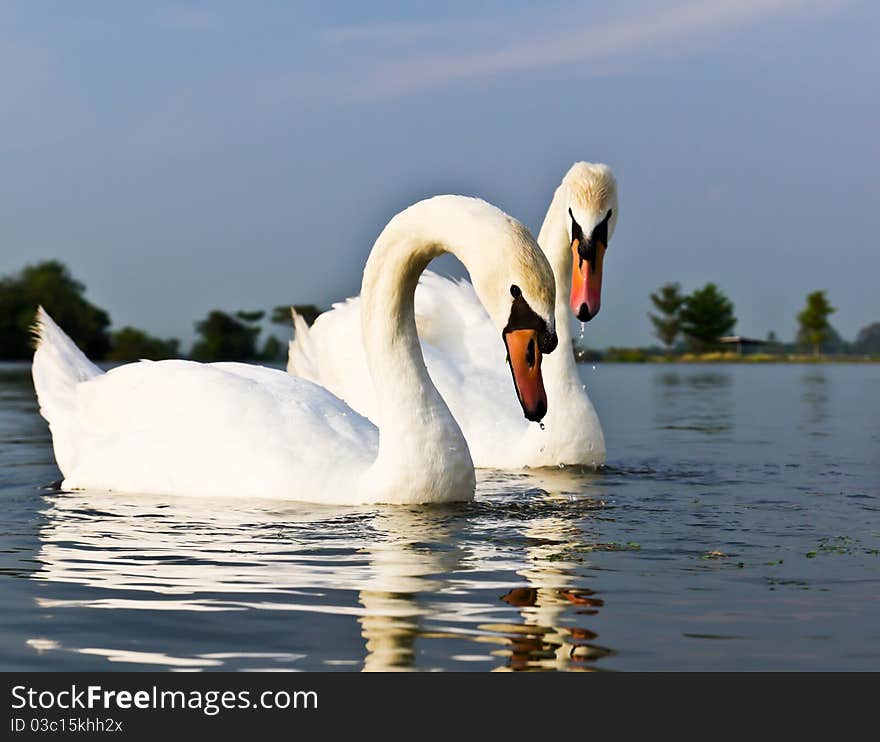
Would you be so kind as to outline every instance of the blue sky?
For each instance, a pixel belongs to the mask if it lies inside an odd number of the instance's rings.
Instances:
[[[621,202],[619,228],[607,256],[602,313],[587,327],[587,341],[596,347],[650,342],[648,293],[672,279],[689,289],[713,279],[732,297],[743,334],[791,336],[806,292],[824,287],[839,310],[832,321],[846,338],[879,316],[877,235],[880,231],[880,6],[869,1],[761,0],[594,2],[551,2],[248,3],[5,2],[0,12],[0,274],[42,258],[61,258],[88,285],[90,299],[109,310],[117,327],[128,323],[190,342],[193,322],[212,308],[253,309],[291,302],[329,303],[357,292],[366,254],[388,217],[417,199],[446,191],[482,196],[522,220],[537,233],[554,187],[573,160],[605,161],[618,173]]]

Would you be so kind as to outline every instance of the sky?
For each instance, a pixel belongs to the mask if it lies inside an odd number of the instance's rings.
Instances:
[[[358,292],[365,258],[389,217],[421,198],[445,192],[481,196],[524,222],[536,235],[555,187],[575,160],[605,161],[617,174],[620,197],[619,223],[606,258],[602,311],[587,327],[585,341],[592,347],[651,343],[649,292],[673,280],[689,290],[714,280],[735,303],[739,334],[793,338],[806,292],[824,288],[838,310],[831,321],[846,339],[880,316],[880,177],[880,4],[867,0],[637,0],[629,2],[275,2],[0,2],[0,275],[42,259],[60,258],[88,288],[87,297],[110,312],[115,328],[128,324],[191,342],[194,322],[212,309],[255,309],[290,303],[329,304]],[[461,274],[461,267],[443,258],[441,271]]]

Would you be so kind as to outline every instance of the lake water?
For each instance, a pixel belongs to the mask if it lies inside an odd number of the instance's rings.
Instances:
[[[603,472],[480,473],[477,502],[456,507],[331,509],[274,501],[241,502],[56,492],[45,487],[58,478],[46,425],[38,416],[27,366],[0,366],[0,670],[265,669],[316,670],[643,670],[676,669],[876,670],[880,665],[880,365],[722,366],[605,364],[581,369],[606,430],[610,466]]]

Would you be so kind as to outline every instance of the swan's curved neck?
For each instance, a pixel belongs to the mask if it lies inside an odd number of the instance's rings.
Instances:
[[[539,244],[551,265],[556,285],[555,323],[559,344],[558,352],[548,356],[545,362],[545,385],[552,383],[553,373],[569,363],[574,364],[573,354],[570,350],[572,337],[571,329],[572,317],[568,302],[568,298],[571,291],[571,246],[567,224],[568,214],[567,208],[568,196],[567,185],[561,184],[556,190],[547,212],[538,237]]]
[[[470,453],[462,433],[427,372],[416,329],[414,297],[419,277],[431,260],[444,252],[452,252],[467,267],[472,256],[460,240],[443,238],[443,220],[406,218],[406,211],[388,225],[375,244],[365,267],[361,294],[362,306],[362,328],[366,359],[374,387],[380,440],[378,456],[368,475],[368,485],[377,499],[384,502],[411,501],[409,494],[420,490],[424,502],[471,498],[474,490],[474,472]]]

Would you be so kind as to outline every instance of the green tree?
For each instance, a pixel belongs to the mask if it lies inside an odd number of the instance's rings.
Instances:
[[[242,361],[257,358],[256,341],[260,332],[259,328],[219,310],[213,310],[202,320],[194,325],[199,338],[194,345],[191,354],[194,359],[202,361]]]
[[[275,335],[269,335],[263,345],[261,356],[263,360],[275,362],[285,360],[285,355],[288,347],[280,341]]]
[[[81,349],[92,359],[103,360],[110,348],[109,326],[110,318],[106,311],[92,304],[84,298],[85,286],[72,276],[68,268],[59,261],[51,260],[25,267],[20,273],[0,279],[0,358],[17,360],[30,358],[33,352],[30,331],[38,304],[42,305]]]
[[[291,307],[306,321],[307,325],[311,326],[315,320],[321,313],[320,308],[313,304],[296,304],[294,305],[287,305],[277,306],[273,309],[270,317],[270,321],[275,324],[284,325],[291,325]]]
[[[776,332],[771,330],[767,334],[765,342],[766,352],[777,354],[782,351],[782,344],[779,340]]]
[[[235,316],[247,324],[255,324],[262,320],[265,315],[265,311],[261,310],[251,311],[240,310],[235,312]]]
[[[681,320],[680,311],[684,302],[679,283],[669,283],[664,285],[656,292],[650,295],[651,301],[660,314],[648,314],[655,329],[655,335],[670,349],[673,345],[681,330]]]
[[[880,354],[880,322],[876,322],[866,326],[859,331],[852,349],[857,353],[870,354]]]
[[[681,331],[687,338],[691,347],[695,350],[705,350],[717,344],[719,338],[729,333],[736,324],[733,305],[714,283],[707,283],[703,288],[695,290],[685,298],[681,310]]]
[[[798,314],[799,332],[798,336],[799,342],[812,346],[815,355],[819,355],[824,341],[828,339],[831,333],[831,328],[828,317],[837,310],[829,304],[825,291],[816,291],[808,294],[805,308]]]
[[[129,325],[112,334],[112,348],[107,356],[107,360],[118,361],[129,361],[145,359],[150,360],[158,360],[179,357],[179,341],[175,339],[161,340]]]
[[[837,330],[831,325],[830,325],[826,336],[822,344],[822,348],[824,352],[832,354],[847,353],[851,352],[852,348],[851,344],[841,337]]]

